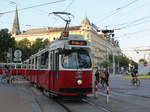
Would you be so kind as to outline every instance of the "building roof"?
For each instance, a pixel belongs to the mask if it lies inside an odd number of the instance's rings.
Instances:
[[[88,18],[87,17],[86,15],[82,22],[83,25],[90,25],[90,22]]]
[[[22,33],[21,35],[35,34],[49,33],[52,32],[62,32],[64,29],[64,27],[50,27],[48,28],[42,28],[30,29]],[[82,26],[71,26],[70,28],[69,26],[69,31],[80,30],[80,27]]]
[[[45,28],[38,28],[34,29],[30,29],[24,32],[23,34],[36,34],[34,33],[40,34],[38,33],[43,33],[47,32],[47,29]]]

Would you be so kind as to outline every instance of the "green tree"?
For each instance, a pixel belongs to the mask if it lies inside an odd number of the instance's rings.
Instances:
[[[118,64],[119,62],[120,67],[128,67],[129,62],[130,62],[129,58],[128,58],[124,56],[115,56],[115,63]],[[112,54],[110,54],[109,57],[110,62],[112,63]]]
[[[138,68],[138,63],[134,62],[136,61],[130,60],[131,65],[135,67],[136,68]]]
[[[127,68],[129,66],[129,62],[130,62],[129,58],[121,56],[117,56],[116,59],[117,57],[117,61],[118,61],[120,66],[123,67]]]
[[[49,42],[48,38],[47,40],[46,38],[43,42],[43,39],[39,38],[38,37],[32,45],[31,48],[32,54],[34,54],[38,52],[40,48],[45,48],[45,47]]]
[[[110,61],[106,60],[101,63],[101,64],[104,68],[108,68],[111,64]]]
[[[15,46],[15,41],[14,37],[11,37],[11,34],[10,34],[8,29],[3,29],[1,30],[0,31],[0,62],[6,62],[7,60],[7,53],[9,48],[14,48]]]
[[[139,62],[140,64],[140,62],[144,62],[144,59],[140,59]]]
[[[20,49],[22,52],[22,59],[24,62],[24,60],[29,58],[32,53],[30,47],[31,47],[31,43],[26,37],[25,39],[18,41],[16,45],[16,49]]]
[[[39,38],[38,37],[32,45],[31,42],[26,38],[22,40],[18,42],[17,41],[16,48],[16,49],[20,49],[22,52],[22,61],[26,60],[27,59],[32,55],[38,52],[40,48],[45,48],[45,47],[49,42],[48,38],[47,40],[46,38],[43,42],[43,39]]]

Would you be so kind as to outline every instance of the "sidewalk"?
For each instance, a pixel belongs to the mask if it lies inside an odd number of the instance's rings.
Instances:
[[[32,105],[29,99],[25,96],[19,93],[17,93],[13,91],[1,91],[0,89],[0,112],[32,112]]]

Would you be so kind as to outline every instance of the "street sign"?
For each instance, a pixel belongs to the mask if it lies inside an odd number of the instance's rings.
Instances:
[[[144,66],[147,66],[147,62],[144,62]]]
[[[17,61],[15,62],[20,61],[21,61],[21,58],[22,54],[21,50],[15,50],[14,55],[15,56],[14,61]]]
[[[21,58],[14,58],[14,61],[18,62],[16,61],[21,61]]]
[[[23,55],[22,54],[21,50],[15,50],[14,55],[16,58],[19,58]]]

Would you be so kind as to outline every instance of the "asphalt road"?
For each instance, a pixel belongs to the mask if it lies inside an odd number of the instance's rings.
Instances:
[[[150,105],[149,107],[150,101],[150,79],[140,79],[141,81],[141,86],[137,88],[130,85],[130,79],[124,78],[121,76],[115,75],[117,76],[110,76],[110,97],[108,105],[106,102],[106,89],[100,87],[102,86],[98,85],[99,89],[98,90],[98,98],[96,99],[95,100],[94,95],[90,95],[86,98],[88,99],[83,99],[80,101],[61,101],[61,103],[67,107],[68,107],[69,111],[72,112],[150,112]],[[14,83],[15,84],[0,83],[0,112],[69,112],[55,101],[55,100],[44,95],[41,91],[36,88],[34,88],[30,82],[25,80],[20,77],[19,80]]]
[[[150,101],[150,79],[140,79],[141,83],[141,85],[142,86],[138,87],[131,86],[130,81],[131,79],[124,78],[121,76],[111,76],[110,79],[110,93],[109,104],[106,104],[106,99],[107,95],[106,93],[106,89],[101,88],[100,84],[99,86],[98,95],[98,99],[96,100],[92,100],[94,99],[90,98],[91,101],[98,106],[102,106],[109,112],[150,112],[150,105],[149,107]]]

